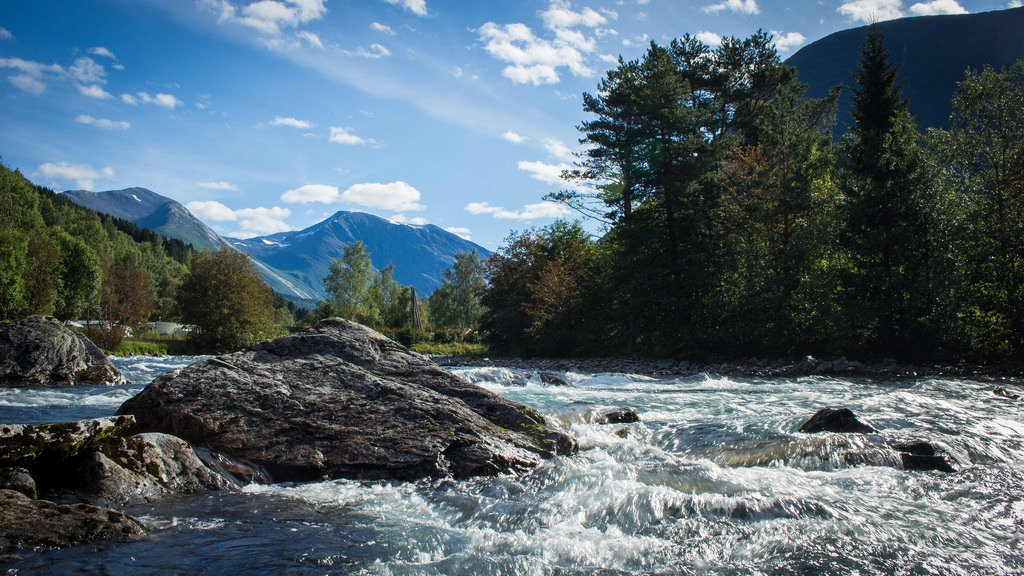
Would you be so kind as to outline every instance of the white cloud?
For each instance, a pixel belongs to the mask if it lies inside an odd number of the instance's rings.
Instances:
[[[391,52],[384,46],[374,42],[368,49],[361,47],[357,50],[356,55],[363,58],[372,59],[378,59],[391,56]]]
[[[426,16],[428,12],[426,2],[426,0],[386,0],[387,3],[394,5],[399,5],[419,16]]]
[[[234,184],[226,181],[208,181],[204,182],[197,182],[196,185],[202,188],[207,189],[214,190],[237,191],[238,187]]]
[[[322,18],[327,12],[325,0],[260,0],[247,5],[241,9],[241,16],[239,22],[252,28],[271,34],[278,34],[282,27],[295,28],[299,26]],[[227,12],[221,11],[222,18],[227,13],[229,19],[233,19],[235,14],[233,10]]]
[[[9,76],[8,79],[14,86],[26,92],[37,95],[42,93],[46,90],[47,86],[38,78],[29,74],[19,74],[17,75]]]
[[[793,32],[785,33],[781,31],[774,31],[773,29],[772,34],[774,38],[776,46],[779,52],[787,52],[792,49],[803,45],[806,41],[805,36],[798,32]]]
[[[14,40],[14,35],[8,30],[6,28],[0,27],[0,40]]]
[[[522,210],[515,211],[500,207],[495,207],[486,202],[471,202],[464,207],[465,211],[475,215],[490,214],[494,219],[507,220],[519,220],[526,221],[531,220],[556,218],[569,214],[569,210],[565,205],[547,201],[524,205]]]
[[[759,14],[760,10],[756,0],[725,0],[718,3],[706,6],[703,10],[708,13],[717,13],[723,10],[728,10],[735,13],[754,14]]]
[[[338,188],[332,185],[316,184],[310,184],[289,190],[282,194],[280,198],[281,202],[302,204],[317,203],[328,204],[337,202],[340,198],[340,193]]]
[[[927,2],[922,2],[916,3],[910,6],[909,10],[912,15],[920,16],[925,15],[962,14],[966,14],[969,12],[959,4],[957,0],[932,0]]]
[[[531,178],[547,183],[557,185],[564,185],[565,181],[561,177],[562,172],[570,168],[568,164],[563,163],[557,164],[551,164],[540,161],[521,161],[516,164],[519,170],[529,173]]]
[[[904,15],[902,8],[902,0],[853,0],[844,3],[836,10],[840,13],[853,20],[869,23],[899,18]]]
[[[487,22],[477,30],[487,52],[497,59],[508,64],[502,74],[515,84],[554,84],[560,81],[558,68],[568,68],[573,75],[585,77],[595,74],[585,60],[596,50],[596,39],[581,32],[578,28],[595,29],[617,15],[610,11],[602,14],[590,8],[585,8],[580,12],[573,11],[569,3],[561,0],[552,0],[547,10],[541,13],[545,26],[554,35],[548,39],[536,35],[526,24],[518,23],[503,25]],[[603,30],[597,29],[593,33],[600,35]]]
[[[126,121],[116,121],[108,119],[96,118],[90,115],[83,114],[76,117],[75,121],[78,123],[88,125],[110,130],[126,130],[130,128],[130,123]]]
[[[1007,5],[1007,8],[1018,8],[1024,6],[1024,1],[1020,0],[1010,0]]]
[[[19,58],[0,58],[0,68],[10,68],[20,73],[8,77],[9,82],[18,88],[26,92],[38,95],[45,91],[47,87],[46,81],[56,78],[67,77],[67,72],[59,65],[55,64],[47,65],[33,61],[29,61]]]
[[[461,227],[448,227],[444,229],[451,233],[456,235],[465,240],[470,241],[472,240],[471,236],[472,232],[469,228]]]
[[[291,117],[285,117],[277,116],[269,123],[273,126],[280,126],[289,127],[306,130],[310,129],[315,126],[312,122]]]
[[[403,214],[395,214],[389,218],[390,221],[397,224],[407,224],[417,226],[423,226],[428,224],[429,222],[426,218],[418,217],[409,218]]]
[[[574,157],[572,150],[561,141],[553,138],[546,138],[544,141],[544,146],[550,155],[558,159],[566,162],[571,161]]]
[[[113,176],[114,172],[112,168],[106,167],[99,171],[86,164],[70,164],[64,161],[57,163],[45,163],[39,166],[39,173],[46,178],[51,178],[61,180],[74,180],[78,188],[89,190],[93,189],[95,185],[95,180],[102,177],[109,178]]]
[[[217,201],[191,201],[184,206],[197,217],[201,220],[206,221],[220,222],[229,221],[237,221],[237,216],[233,210]]]
[[[151,95],[145,92],[138,92],[134,95],[130,94],[121,94],[121,100],[128,105],[151,104],[170,109],[183,105],[183,102],[171,94],[159,93],[155,95]]]
[[[268,208],[261,207],[255,208],[245,208],[234,211],[240,229],[232,234],[238,237],[243,238],[266,235],[293,230],[292,226],[286,223],[283,219],[289,217],[291,212],[288,208],[275,207]]]
[[[371,29],[375,31],[381,32],[390,35],[394,35],[395,33],[391,27],[387,25],[377,22],[373,22],[371,25]]]
[[[105,83],[106,72],[104,68],[90,57],[81,57],[76,59],[68,71],[72,78],[78,82],[84,84],[100,84]]]
[[[319,36],[311,32],[305,31],[301,31],[297,33],[298,37],[306,41],[308,45],[320,49],[324,48],[323,43]]]
[[[118,60],[116,56],[110,49],[100,46],[88,48],[88,51],[90,54],[111,59],[111,60]]]
[[[368,143],[372,143],[372,140],[365,139],[353,133],[351,128],[345,127],[330,127],[330,135],[329,140],[332,142],[347,145],[363,145]]]
[[[110,99],[113,97],[110,93],[106,91],[99,85],[78,85],[78,90],[81,94],[92,98],[105,100]]]
[[[722,36],[716,33],[708,31],[701,31],[696,34],[696,38],[700,41],[712,47],[715,47],[720,45],[722,41]]]
[[[342,201],[364,207],[377,208],[397,212],[425,210],[425,206],[419,203],[421,196],[420,192],[406,182],[396,181],[388,184],[372,183],[357,184],[350,187],[341,194]]]
[[[502,136],[503,139],[514,144],[520,144],[526,141],[526,138],[519,134],[511,130],[505,132]]]

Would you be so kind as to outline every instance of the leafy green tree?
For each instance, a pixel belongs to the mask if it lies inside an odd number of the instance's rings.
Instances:
[[[462,330],[474,329],[478,327],[483,309],[480,300],[483,292],[487,286],[484,263],[476,251],[456,253],[454,265],[444,271],[442,284],[428,299],[430,317],[434,327]]]
[[[0,319],[12,320],[19,318],[25,309],[25,285],[24,281],[28,244],[22,234],[16,230],[0,228]]]
[[[54,240],[62,259],[58,266],[57,301],[55,316],[63,321],[83,318],[96,308],[103,277],[100,259],[96,252],[81,239],[58,228],[54,230]]]
[[[178,301],[183,322],[194,327],[187,338],[201,349],[213,352],[234,351],[269,337],[275,333],[273,299],[273,292],[263,281],[247,255],[227,247],[215,252],[198,252],[193,258],[190,271],[178,290]]]
[[[329,314],[355,321],[365,318],[370,310],[369,291],[374,276],[371,258],[362,242],[358,241],[344,245],[342,258],[333,260],[328,274],[324,281],[328,296],[326,303],[329,307]]]
[[[96,330],[97,343],[108,349],[117,346],[129,332],[140,333],[155,307],[155,292],[148,272],[137,264],[129,257],[122,257],[109,266],[104,274],[98,318],[105,323]]]

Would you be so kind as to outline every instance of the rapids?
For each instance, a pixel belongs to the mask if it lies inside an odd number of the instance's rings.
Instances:
[[[142,541],[27,554],[7,568],[18,574],[302,574],[451,575],[802,574],[1003,574],[1024,572],[1024,404],[993,395],[993,383],[935,379],[899,381],[848,380],[816,377],[793,379],[720,378],[706,375],[660,380],[640,375],[558,373],[570,386],[546,386],[537,375],[501,368],[452,368],[453,372],[496,392],[535,407],[580,442],[578,455],[553,459],[530,474],[458,481],[439,479],[411,483],[336,481],[305,484],[251,485],[241,491],[172,500],[126,509],[153,529]],[[70,419],[108,414],[158,373],[194,360],[181,357],[114,359],[134,385],[118,388],[0,390],[0,422]],[[906,472],[884,439],[925,439],[946,450],[956,462],[958,473]],[[795,431],[806,418],[824,406],[848,406],[881,434],[799,436]],[[592,424],[601,409],[635,407],[642,422],[625,425]],[[1019,393],[1021,383],[999,382]]]

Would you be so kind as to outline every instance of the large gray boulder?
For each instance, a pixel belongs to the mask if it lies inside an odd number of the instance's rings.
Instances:
[[[145,533],[145,527],[137,520],[118,511],[86,504],[60,504],[43,500],[34,500],[15,490],[0,489],[0,550],[47,547],[60,548],[104,540],[128,540],[136,538]]]
[[[544,458],[575,451],[575,443],[566,435],[550,429],[538,412],[453,376],[429,360],[366,327],[340,319],[328,319],[308,331],[259,344],[247,350],[202,361],[157,379],[138,395],[124,403],[116,413],[134,415],[140,431],[165,432],[264,469],[276,481],[303,481],[338,477],[407,479],[448,475],[463,477],[532,469]]]
[[[103,385],[120,385],[129,383],[100,349],[86,337],[65,327],[56,319],[43,316],[30,316],[17,323],[0,323],[0,386],[66,386],[82,384]]]

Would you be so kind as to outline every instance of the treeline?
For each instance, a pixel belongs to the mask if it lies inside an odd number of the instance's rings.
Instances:
[[[715,49],[688,35],[665,46],[654,43],[640,60],[620,62],[583,101],[590,118],[579,126],[585,148],[575,169],[564,174],[570,186],[551,197],[605,223],[605,234],[595,241],[579,225],[563,223],[513,235],[488,263],[489,287],[483,297],[482,327],[494,353],[551,356],[637,353],[655,356],[732,357],[814,354],[915,359],[964,358],[993,360],[1024,354],[1024,240],[1024,62],[1003,70],[968,71],[955,97],[950,131],[918,131],[880,34],[872,29],[863,48],[854,88],[853,126],[838,144],[832,140],[838,87],[825,99],[807,99],[794,70],[782,64],[769,36],[761,32],[745,39],[727,38]]]

